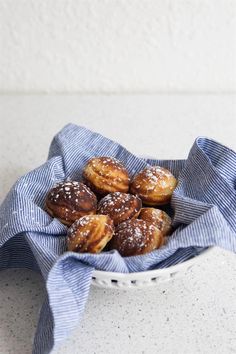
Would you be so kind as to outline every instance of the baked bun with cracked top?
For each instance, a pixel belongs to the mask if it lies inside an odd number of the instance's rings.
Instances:
[[[115,192],[107,195],[101,199],[98,205],[98,213],[100,214],[109,215],[113,221],[115,226],[129,219],[137,218],[142,206],[142,202],[140,198],[134,195],[120,192]]]
[[[84,252],[95,253],[99,253],[103,249],[113,236],[114,232],[114,226],[112,221],[109,216],[105,215],[87,215],[74,222],[72,226],[68,229],[67,240],[67,246],[69,251],[79,252],[84,253]]]
[[[95,194],[85,184],[75,181],[66,181],[59,183],[52,188],[47,195],[46,200],[45,208],[48,213],[53,217],[57,218],[64,224],[70,226],[76,220],[85,215],[92,214],[96,214],[97,204],[97,198]]]
[[[96,157],[91,159],[90,159],[84,168],[83,173],[83,178],[86,184],[95,192],[101,195],[106,195],[106,194],[118,191],[126,193],[128,192],[130,179],[129,178],[128,172],[122,163],[118,160],[112,157]]]
[[[116,249],[123,257],[145,254],[154,250],[158,248],[162,245],[163,241],[163,234],[158,228],[151,224],[143,220],[137,219],[132,219],[134,220],[129,220],[122,223],[116,228],[115,233],[110,243],[110,249]]]
[[[172,223],[170,216],[164,211],[159,209],[153,208],[142,208],[139,215],[139,218],[154,225],[155,226],[162,232],[164,236],[169,235],[171,232],[172,227],[171,226],[171,221]]]
[[[142,200],[144,204],[151,206],[155,206],[167,204],[170,200],[173,192],[177,185],[177,180],[170,171],[164,168],[156,166],[146,168],[140,172],[136,175],[134,177],[131,183],[130,189],[131,193],[138,195]]]

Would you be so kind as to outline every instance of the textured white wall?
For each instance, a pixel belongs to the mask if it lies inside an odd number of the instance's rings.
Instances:
[[[0,0],[0,92],[129,92],[210,91],[219,92],[236,90],[236,1],[232,0],[43,0]]]

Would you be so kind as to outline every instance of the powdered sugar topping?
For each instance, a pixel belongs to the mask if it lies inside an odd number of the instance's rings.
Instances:
[[[141,200],[137,197],[133,195],[120,192],[116,192],[106,195],[100,202],[98,208],[99,212],[103,214],[113,215],[113,217],[116,215],[122,218],[123,215],[127,215],[127,219],[128,218],[130,213],[131,214],[136,213],[141,207]]]
[[[152,242],[153,238],[153,233],[156,229],[154,226],[149,224],[142,220],[128,220],[119,225],[116,231],[115,235],[116,241],[118,245],[119,250],[121,253],[126,252],[133,249],[142,251],[141,250],[147,246],[149,242]]]
[[[74,203],[78,203],[80,202],[79,197],[81,197],[85,195],[91,197],[91,199],[96,198],[93,192],[85,184],[75,181],[68,181],[64,182],[61,182],[55,185],[52,189],[49,194],[49,200],[55,203],[59,202],[59,200],[68,201],[72,199],[73,198]]]

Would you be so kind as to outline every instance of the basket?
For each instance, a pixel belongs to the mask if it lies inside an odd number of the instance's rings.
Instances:
[[[165,268],[147,271],[143,272],[129,273],[127,274],[94,270],[92,277],[92,285],[102,288],[124,288],[122,289],[141,288],[159,284],[173,279],[182,275],[186,272],[190,270],[193,266],[199,264],[206,255],[209,255],[213,249],[213,247],[211,247],[205,250],[204,250],[198,255],[190,259],[176,265]]]
[[[207,254],[211,251],[213,247],[204,250],[198,255],[190,259],[176,265],[165,268],[147,271],[131,273],[124,273],[108,272],[104,271],[94,270],[92,277],[92,285],[101,288],[116,288],[131,289],[142,288],[159,284],[181,276],[184,272],[188,271],[201,260]],[[139,157],[145,160],[154,159],[154,157],[145,155]]]

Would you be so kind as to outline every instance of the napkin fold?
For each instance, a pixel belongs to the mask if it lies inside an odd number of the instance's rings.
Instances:
[[[0,269],[20,267],[40,272],[46,283],[47,295],[41,311],[34,341],[33,354],[48,354],[53,348],[63,341],[78,324],[82,316],[89,292],[93,270],[96,269],[115,272],[129,273],[167,267],[184,261],[198,254],[207,247],[215,245],[236,252],[236,153],[228,148],[210,139],[201,137],[197,138],[192,147],[187,160],[168,160],[140,159],[115,142],[85,128],[69,124],[55,136],[51,144],[47,162],[19,179],[9,192],[0,208]],[[131,176],[150,165],[159,165],[167,168],[180,180],[170,203],[174,211],[173,220],[175,231],[165,246],[146,255],[122,258],[116,250],[95,255],[66,252],[66,236],[67,228],[56,219],[52,219],[43,209],[47,192],[58,182],[67,179],[80,180],[83,167],[89,158],[103,155],[116,157],[124,163]],[[158,156],[158,151],[152,153]]]

